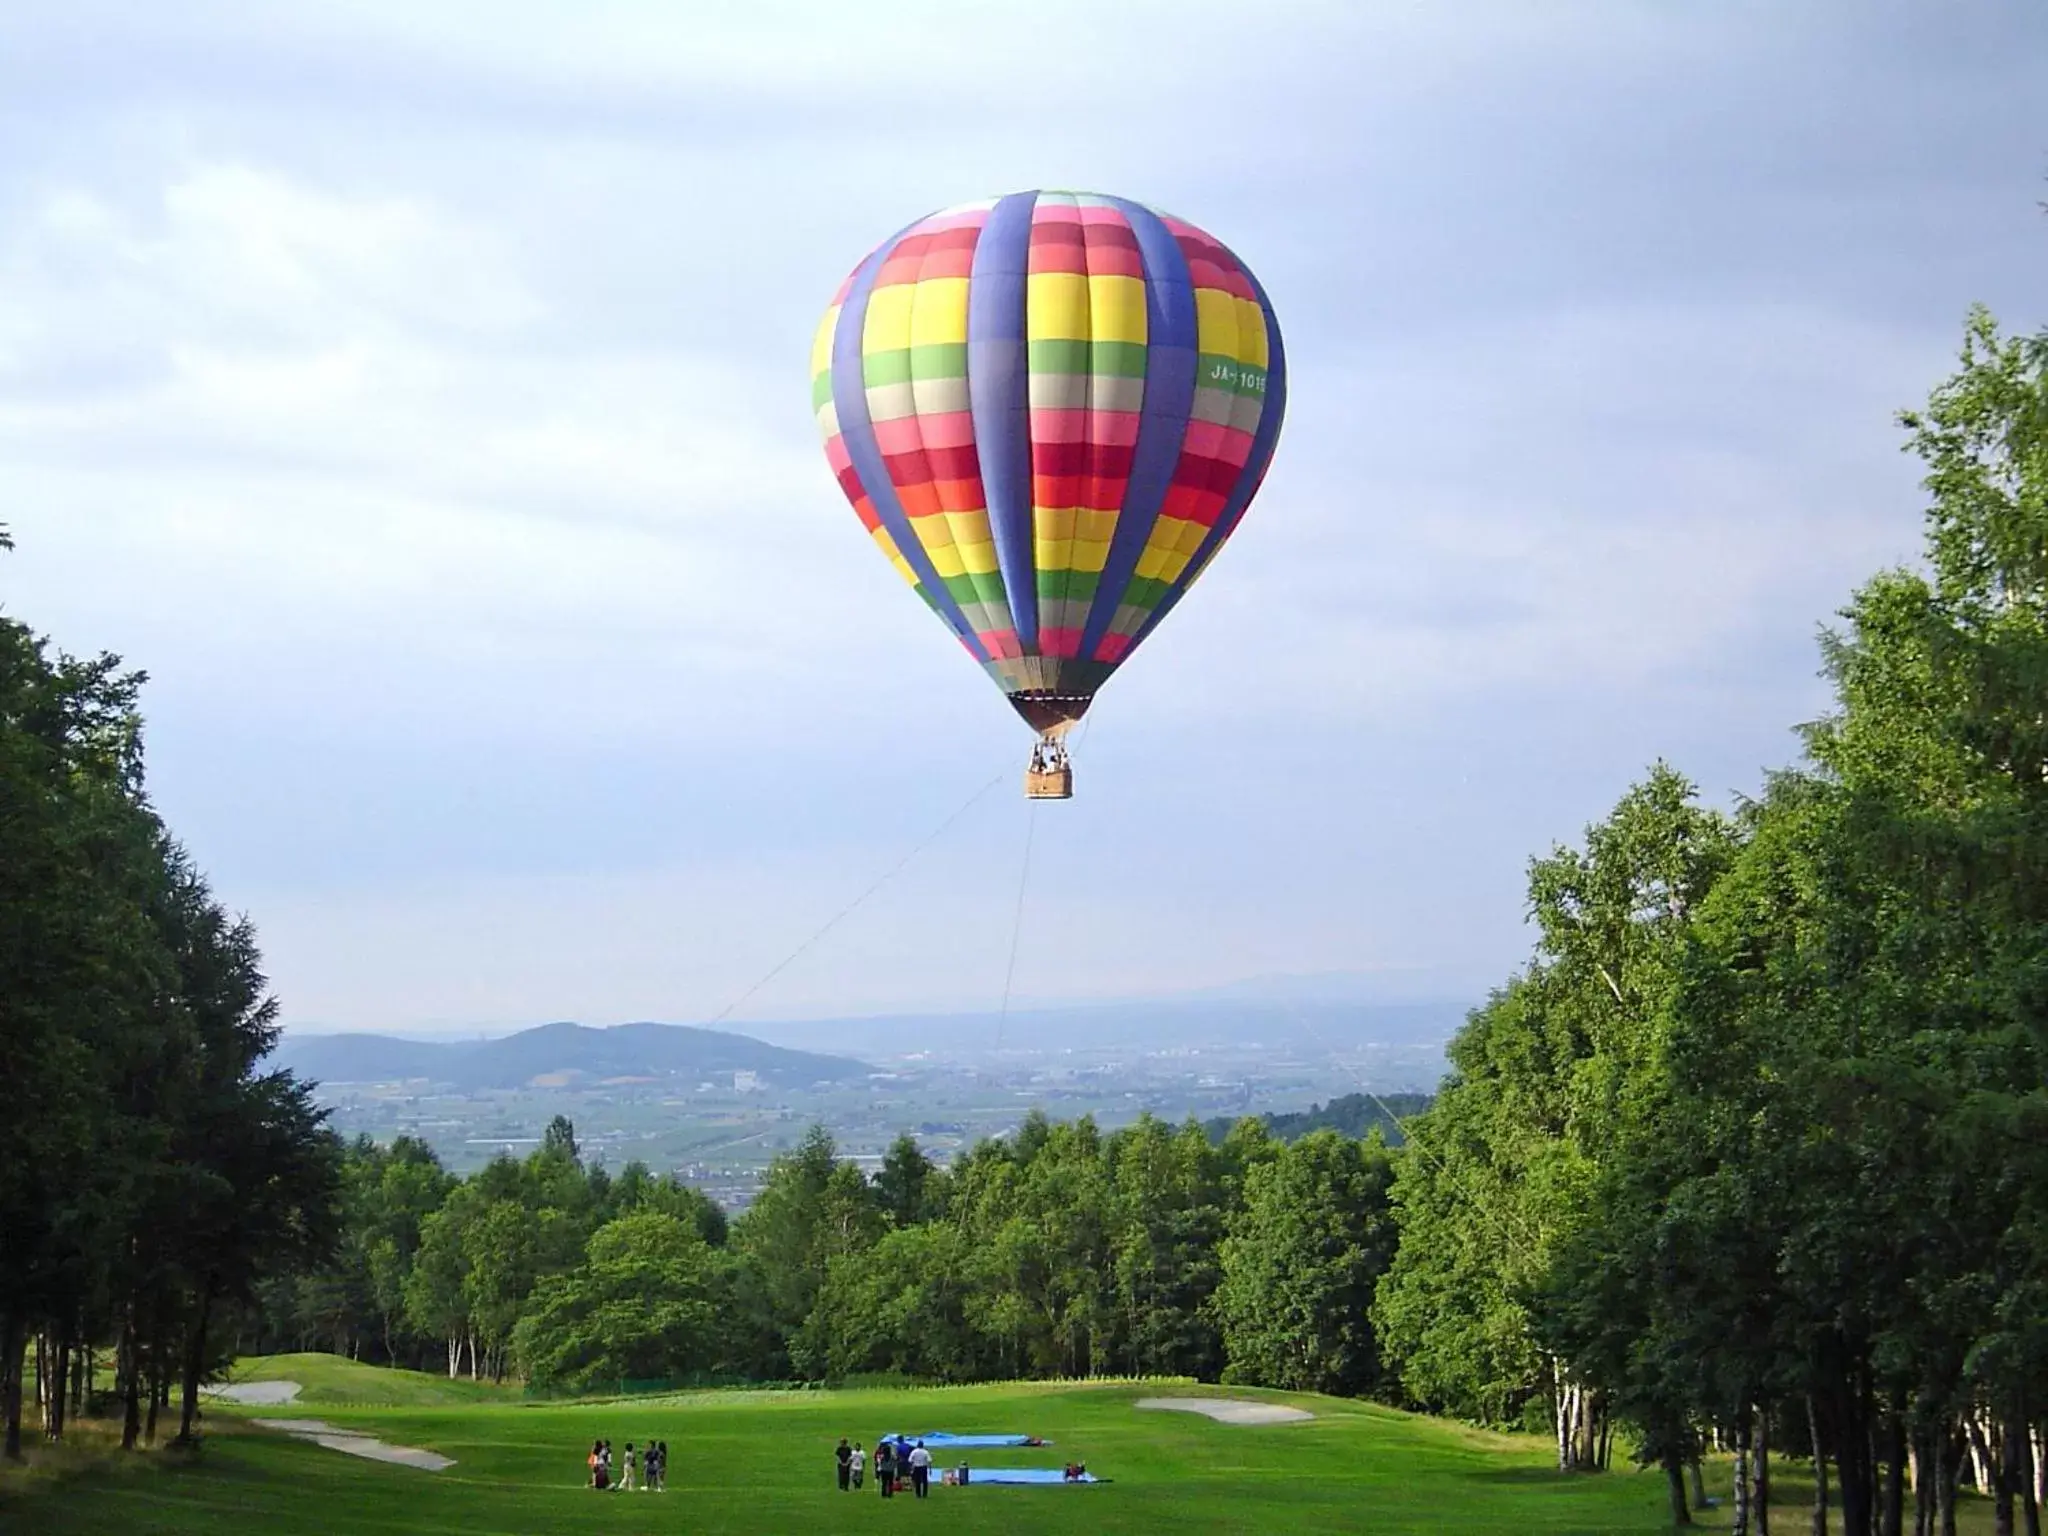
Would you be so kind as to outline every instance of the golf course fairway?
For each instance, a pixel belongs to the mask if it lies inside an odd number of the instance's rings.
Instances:
[[[108,1456],[0,1475],[0,1529],[40,1533],[290,1533],[823,1532],[928,1528],[935,1532],[1355,1532],[1644,1533],[1668,1529],[1662,1477],[1622,1468],[1605,1475],[1559,1476],[1544,1438],[1498,1436],[1351,1400],[1188,1385],[1015,1385],[943,1389],[706,1393],[534,1407],[458,1383],[471,1401],[420,1405],[418,1396],[448,1384],[325,1358],[315,1371],[292,1358],[244,1364],[236,1381],[313,1377],[289,1406],[210,1406],[200,1455]],[[926,1502],[837,1491],[831,1453],[841,1434],[870,1446],[881,1433],[938,1431],[1036,1434],[1048,1447],[948,1453],[942,1462],[1052,1468],[1077,1459],[1107,1482],[1088,1486],[934,1486]],[[585,1487],[584,1455],[600,1436],[616,1446],[665,1438],[672,1459],[668,1493],[597,1493]],[[365,1459],[254,1425],[258,1418],[317,1419],[336,1430],[455,1459],[438,1473]],[[1177,1395],[1250,1399],[1308,1410],[1308,1420],[1238,1425],[1197,1413],[1138,1410],[1138,1399]]]

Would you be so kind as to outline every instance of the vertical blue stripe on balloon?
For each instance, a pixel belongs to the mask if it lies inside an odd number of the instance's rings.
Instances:
[[[878,445],[867,402],[863,350],[865,316],[876,274],[911,225],[905,227],[867,258],[857,271],[841,308],[832,343],[831,384],[838,426],[851,462],[877,514],[938,611],[979,662],[992,659],[947,586],[939,576],[904,511]]]
[[[975,246],[968,289],[967,376],[976,452],[996,554],[1018,641],[1028,655],[1038,642],[1038,599],[1033,531],[1026,312],[1032,215],[1037,193],[1027,192],[1001,197],[990,211]]]
[[[1147,312],[1147,348],[1144,393],[1131,473],[1081,640],[1079,655],[1091,661],[1121,602],[1156,521],[1178,463],[1195,395],[1197,364],[1197,317],[1189,265],[1178,242],[1153,211],[1124,199],[1107,199],[1126,218],[1136,236],[1145,272]]]
[[[1234,532],[1273,457],[1286,404],[1286,367],[1283,341],[1271,303],[1255,275],[1241,261],[1237,264],[1250,283],[1264,316],[1268,340],[1268,376],[1262,412],[1246,462],[1223,509],[1189,561],[1177,586],[1165,594],[1132,641],[1132,650],[1150,634],[1178,602],[1226,539]]]

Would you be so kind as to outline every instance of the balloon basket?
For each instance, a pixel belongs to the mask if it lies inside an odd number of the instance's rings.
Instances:
[[[1063,800],[1072,798],[1072,767],[1063,766],[1054,770],[1028,769],[1025,778],[1025,796],[1032,800]]]
[[[1028,800],[1063,800],[1072,798],[1072,769],[1062,742],[1052,737],[1044,737],[1035,745],[1025,776],[1025,795]]]

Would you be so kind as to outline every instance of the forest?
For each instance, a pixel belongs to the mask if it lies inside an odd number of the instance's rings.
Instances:
[[[291,1077],[261,1068],[276,1027],[249,924],[225,915],[148,807],[133,676],[109,658],[77,663],[0,620],[0,1218],[0,1317],[12,1452],[32,1352],[47,1433],[62,1433],[67,1363],[111,1352],[113,1393],[133,1435],[234,1351],[306,1345],[571,1392],[653,1381],[822,1382],[1171,1374],[1352,1395],[1554,1436],[1559,1467],[1595,1473],[1624,1458],[1662,1471],[1676,1523],[1695,1518],[1702,1456],[1733,1456],[1735,1531],[1766,1533],[1774,1457],[1811,1462],[1815,1526],[1861,1536],[1952,1533],[1963,1488],[1990,1499],[1999,1532],[2039,1536],[2048,1413],[2048,338],[2007,336],[1981,311],[1970,318],[1958,370],[1900,422],[1928,491],[1924,562],[1872,576],[1821,637],[1831,705],[1802,729],[1803,755],[1722,810],[1660,762],[1578,841],[1532,859],[1526,888],[1535,948],[1458,1033],[1440,1093],[1389,1138],[1320,1127],[1289,1141],[1266,1125],[1025,1123],[939,1169],[905,1136],[871,1178],[814,1129],[734,1219],[674,1178],[585,1160],[566,1121],[531,1156],[452,1179],[421,1143],[340,1145]]]

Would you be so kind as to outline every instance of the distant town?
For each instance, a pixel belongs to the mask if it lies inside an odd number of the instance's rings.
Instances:
[[[906,1131],[941,1165],[982,1137],[1004,1135],[1035,1107],[1058,1120],[1090,1115],[1106,1130],[1148,1115],[1176,1122],[1296,1112],[1347,1094],[1406,1096],[1432,1091],[1444,1067],[1441,1042],[1344,1040],[1336,1050],[1317,1037],[1258,1043],[1040,1045],[869,1053],[850,1075],[792,1082],[788,1074],[749,1067],[718,1071],[592,1074],[566,1062],[515,1085],[437,1080],[423,1073],[350,1081],[346,1065],[307,1059],[314,1037],[288,1038],[280,1056],[319,1079],[317,1097],[342,1135],[385,1141],[404,1134],[429,1142],[451,1170],[470,1172],[502,1153],[521,1155],[536,1145],[557,1113],[573,1119],[586,1154],[617,1168],[635,1160],[683,1177],[731,1211],[745,1209],[773,1157],[791,1148],[814,1123],[828,1128],[845,1157],[872,1170],[896,1135]]]

